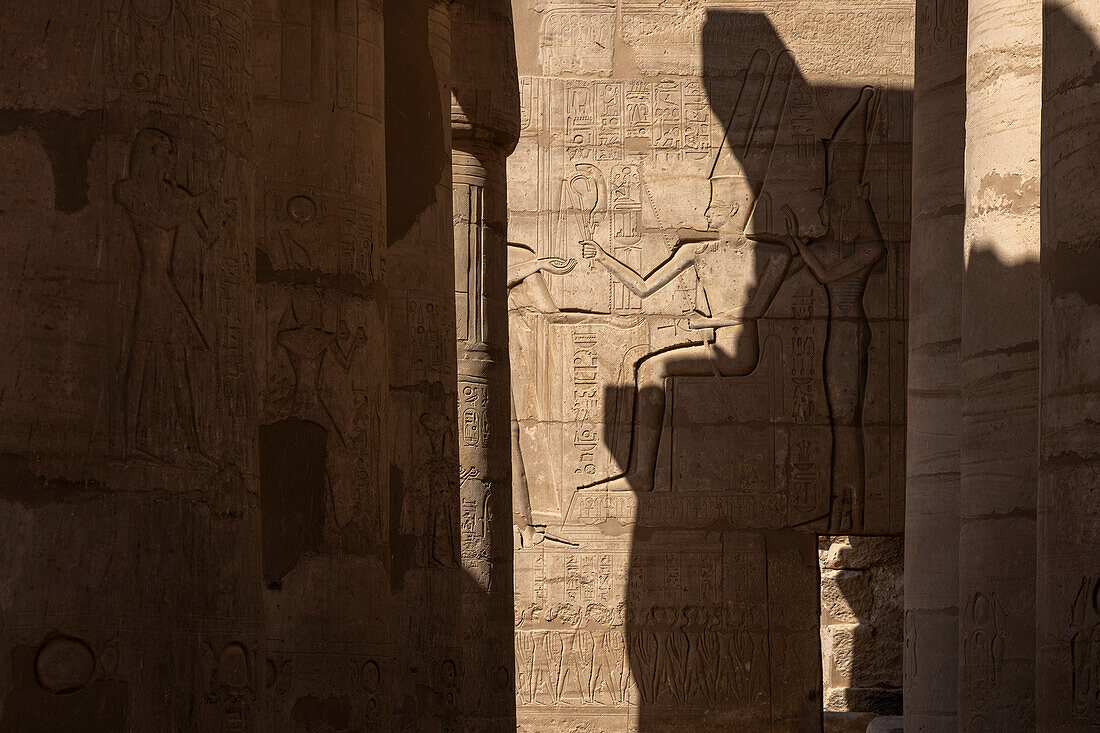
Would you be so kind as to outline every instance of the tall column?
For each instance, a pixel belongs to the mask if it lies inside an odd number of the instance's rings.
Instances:
[[[507,339],[507,188],[505,160],[519,140],[518,80],[510,6],[508,0],[456,0],[451,4],[453,89],[451,115],[455,261],[455,289],[458,348],[458,400],[462,562],[468,576],[462,604],[465,664],[463,716],[468,731],[512,731],[515,725],[511,503],[510,432],[510,387]]]
[[[1095,731],[1100,724],[1100,449],[1100,227],[1100,186],[1095,175],[1100,158],[1095,142],[1100,134],[1100,81],[1093,70],[1100,50],[1100,7],[1092,0],[1057,0],[1044,4],[1043,108],[1042,113],[1042,334],[1040,346],[1042,404],[1039,446],[1037,715],[1039,731]]]
[[[253,335],[253,204],[250,3],[246,0],[80,3],[64,1],[0,4],[0,243],[0,302],[5,353],[0,382],[0,565],[0,730],[256,730],[262,675],[255,393],[249,356]]]
[[[336,699],[344,715],[371,729],[390,730],[391,630],[389,620],[389,477],[387,370],[379,364],[388,347],[383,251],[385,247],[385,171],[382,2],[303,1],[258,5],[254,11],[257,198],[257,280],[261,323],[255,352],[260,376],[260,459],[264,592],[268,645],[268,731],[289,731],[332,719],[320,701]]]
[[[387,289],[390,306],[390,419],[387,426],[394,443],[391,468],[391,584],[395,653],[396,730],[464,730],[458,714],[464,667],[461,630],[457,618],[465,575],[460,561],[457,435],[456,431],[457,381],[454,296],[454,261],[450,148],[450,23],[447,0],[385,0],[386,15]]]
[[[1039,296],[1038,279],[1042,0],[970,0],[967,67],[965,278],[962,311],[962,389],[963,397],[959,561],[960,656],[959,701],[960,731],[1034,729],[1035,571],[1035,508],[1037,465]]]
[[[960,316],[963,280],[964,196],[963,191],[966,100],[966,0],[918,0],[914,91],[913,174],[913,222],[909,288],[910,303],[908,378],[905,600],[906,638],[904,669],[905,723],[908,731],[957,731],[958,635],[959,445],[961,424],[960,365]]]

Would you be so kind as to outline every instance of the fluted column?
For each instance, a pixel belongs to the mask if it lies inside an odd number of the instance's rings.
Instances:
[[[1040,345],[1042,403],[1039,454],[1037,619],[1038,623],[1037,696],[1038,729],[1042,731],[1092,731],[1100,727],[1100,506],[1100,353],[1100,185],[1096,173],[1100,158],[1096,143],[1100,135],[1100,81],[1094,71],[1100,48],[1100,7],[1093,0],[1055,0],[1045,4],[1044,21],[1042,140],[1042,334]]]
[[[518,142],[518,82],[510,4],[505,0],[455,0],[451,6],[453,47],[452,140],[456,315],[458,332],[458,399],[462,562],[468,576],[462,603],[465,665],[462,708],[466,731],[510,731],[515,729],[513,626],[510,434],[510,387],[507,339],[507,188],[505,160]]]
[[[959,723],[962,731],[1005,730],[1023,731],[1034,729],[1035,574],[1035,506],[1037,469],[1039,296],[1038,279],[1042,0],[970,0],[967,67],[966,194],[966,270],[962,309],[962,393],[963,397],[959,561],[960,646]]]
[[[4,351],[0,390],[0,556],[4,572],[0,587],[0,730],[256,730],[262,675],[255,393],[250,353],[253,338],[254,280],[250,3],[245,0],[82,3],[63,1],[0,4],[0,242]]]
[[[956,731],[957,727],[958,635],[959,450],[961,411],[959,345],[963,278],[965,105],[967,0],[918,0],[914,93],[913,192],[913,223],[909,290],[910,294],[906,519],[904,708],[907,731]]]
[[[385,168],[382,1],[333,3],[327,0],[302,0],[255,8],[256,67],[257,279],[261,323],[256,350],[260,379],[260,461],[264,587],[268,645],[269,718],[264,731],[291,731],[312,720],[318,700],[339,699],[349,717],[371,729],[391,729],[392,638],[389,602],[390,473],[387,370],[378,366],[389,345],[382,255],[385,248]]]

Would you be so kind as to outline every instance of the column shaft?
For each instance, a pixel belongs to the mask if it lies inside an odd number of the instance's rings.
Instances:
[[[904,682],[906,727],[915,731],[955,731],[957,727],[958,641],[959,450],[961,411],[959,344],[963,276],[966,37],[967,0],[918,0],[914,95],[913,192],[913,240],[910,258],[910,319],[909,326],[905,600],[906,636]]]
[[[388,248],[386,254],[390,344],[389,352],[390,410],[387,426],[393,441],[391,472],[391,584],[395,654],[394,682],[397,730],[464,730],[459,714],[464,671],[462,630],[458,613],[466,577],[460,561],[457,428],[457,381],[454,297],[454,260],[449,122],[451,63],[450,19],[447,0],[386,0],[386,127]]]
[[[507,317],[507,186],[505,160],[518,143],[519,121],[518,81],[510,3],[506,0],[455,0],[450,6],[453,40],[451,109],[456,302],[458,357],[458,399],[462,561],[468,577],[463,598],[464,672],[462,703],[465,731],[514,731],[515,719],[513,615],[510,393]]]
[[[1042,335],[1040,343],[1042,409],[1039,444],[1037,705],[1039,731],[1095,731],[1100,724],[1100,498],[1100,360],[1100,222],[1097,139],[1100,135],[1100,83],[1094,71],[1100,48],[1100,6],[1091,0],[1061,0],[1044,5],[1042,145]]]
[[[1035,505],[1037,468],[1039,295],[1037,271],[1039,252],[1039,177],[1042,3],[1038,0],[970,0],[967,67],[966,196],[966,266],[962,310],[962,430],[959,571],[960,647],[959,730],[1028,730],[1034,728],[1035,553]]]
[[[503,152],[498,148],[462,140],[452,151],[456,271],[456,306],[458,329],[458,399],[462,563],[469,577],[463,599],[466,672],[466,722],[470,730],[504,730],[514,726],[514,695],[502,696],[502,683],[509,693],[513,667],[512,618],[512,563],[509,369],[506,328],[506,184]]]
[[[0,446],[5,477],[0,495],[0,555],[4,569],[0,592],[0,730],[256,730],[262,677],[255,393],[249,354],[253,337],[253,209],[250,6],[247,0],[175,0],[161,3],[41,3],[0,5],[0,161],[0,243],[5,366],[0,375]]]
[[[302,0],[255,8],[256,67],[257,269],[260,327],[256,350],[260,379],[260,461],[264,587],[269,667],[269,731],[293,730],[311,711],[310,700],[341,699],[352,719],[380,729],[390,729],[392,635],[389,622],[389,454],[387,370],[378,363],[389,347],[382,255],[385,247],[385,167],[382,2],[334,3],[323,0]]]

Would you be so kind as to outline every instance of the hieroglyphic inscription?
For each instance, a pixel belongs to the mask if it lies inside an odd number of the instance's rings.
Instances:
[[[597,335],[590,331],[580,331],[573,334],[573,353],[571,374],[573,394],[572,412],[575,424],[572,430],[575,461],[571,472],[579,476],[590,476],[596,473],[596,465],[595,450],[599,441],[599,434],[596,422],[599,411],[599,396],[597,373],[599,365],[598,356],[594,348],[597,344]]]
[[[851,393],[889,442],[902,432],[895,397],[905,389],[903,371],[883,323],[904,328],[903,271],[877,266],[882,257],[904,257],[909,216],[896,183],[907,175],[901,93],[910,68],[912,9],[891,3],[868,8],[853,2],[822,8],[780,0],[741,0],[737,2],[532,0],[526,4],[538,25],[538,75],[521,79],[521,147],[510,163],[513,235],[539,258],[578,259],[571,272],[545,280],[547,308],[513,310],[513,371],[520,444],[539,470],[526,472],[529,496],[541,502],[546,531],[516,553],[517,697],[520,730],[735,730],[816,729],[821,707],[805,704],[820,695],[815,538],[829,520],[833,484],[833,420],[841,419],[856,438]],[[891,496],[868,511],[868,523],[887,532],[903,486],[884,467],[897,457],[871,448],[867,460],[868,485]],[[865,307],[872,348],[844,332]],[[859,282],[838,283],[833,276],[858,264]],[[786,218],[811,252],[805,255],[789,235]],[[859,452],[846,450],[843,474],[852,472]],[[825,196],[821,184],[842,181]]]
[[[213,124],[238,123],[251,124],[251,76],[243,61],[249,57],[250,31],[249,20],[212,2],[172,0],[156,3],[135,3],[122,0],[111,0],[105,4],[108,26],[117,30],[109,35],[106,52],[113,88],[135,100],[166,109],[182,108]]]
[[[383,225],[379,202],[362,200],[335,191],[283,183],[268,183],[265,193],[265,229],[262,247],[272,267],[278,270],[303,270],[345,275],[358,280],[361,285],[373,284],[380,268],[380,253],[377,248]]]
[[[446,305],[437,293],[409,290],[406,295],[406,319],[412,376],[416,379],[438,378],[444,368],[446,355],[444,319],[449,311]]]
[[[806,551],[768,550],[769,539],[761,535],[732,533],[697,536],[676,532],[639,546],[629,540],[593,540],[585,550],[526,550],[517,555],[516,616],[517,702],[524,725],[545,725],[549,714],[567,712],[609,725],[630,711],[689,719],[720,713],[728,725],[748,724],[758,716],[767,716],[770,705],[793,694],[792,677],[773,676],[772,659],[786,669],[796,666],[795,649],[811,652],[815,640],[813,604],[803,611],[769,608],[768,595],[796,598],[816,592],[815,569],[801,560],[811,557]]]
[[[338,107],[356,111],[368,117],[381,120],[383,115],[384,85],[384,76],[381,11],[377,0],[338,0],[336,4],[337,22],[337,53],[336,74]]]
[[[604,9],[587,9],[579,8],[574,10],[553,10],[547,13],[542,26],[539,53],[540,61],[544,74],[553,75],[570,73],[603,76],[610,75],[614,42],[615,14]]]
[[[312,98],[312,10],[308,3],[278,3],[272,10],[272,16],[265,16],[258,8],[254,22],[254,72],[257,97],[288,102],[309,102]]]
[[[570,160],[622,160],[627,153],[661,153],[702,160],[711,154],[712,117],[706,95],[701,83],[693,80],[639,81],[593,81],[569,80],[565,85],[566,149]],[[521,94],[531,94],[530,85],[521,87]]]

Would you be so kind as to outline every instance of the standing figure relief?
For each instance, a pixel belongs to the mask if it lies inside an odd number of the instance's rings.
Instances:
[[[784,207],[789,245],[801,260],[792,267],[792,274],[805,265],[825,288],[828,297],[829,313],[825,350],[824,377],[833,433],[831,531],[858,531],[863,529],[865,468],[863,428],[863,403],[867,380],[871,331],[862,301],[872,269],[886,255],[885,243],[869,199],[870,191],[863,182],[869,131],[874,118],[870,105],[875,93],[865,86],[855,106],[844,117],[826,147],[826,190],[819,212],[825,233],[801,235],[796,215],[789,207]]]
[[[195,410],[195,388],[196,352],[210,350],[211,344],[185,294],[194,290],[195,283],[181,282],[174,263],[181,230],[190,226],[206,246],[212,246],[221,236],[228,220],[236,215],[235,200],[218,201],[213,190],[195,195],[176,181],[178,158],[177,147],[167,132],[147,127],[137,133],[132,143],[127,177],[115,183],[114,199],[127,213],[141,260],[126,371],[126,459],[138,457],[179,465],[212,464],[201,445]]]

